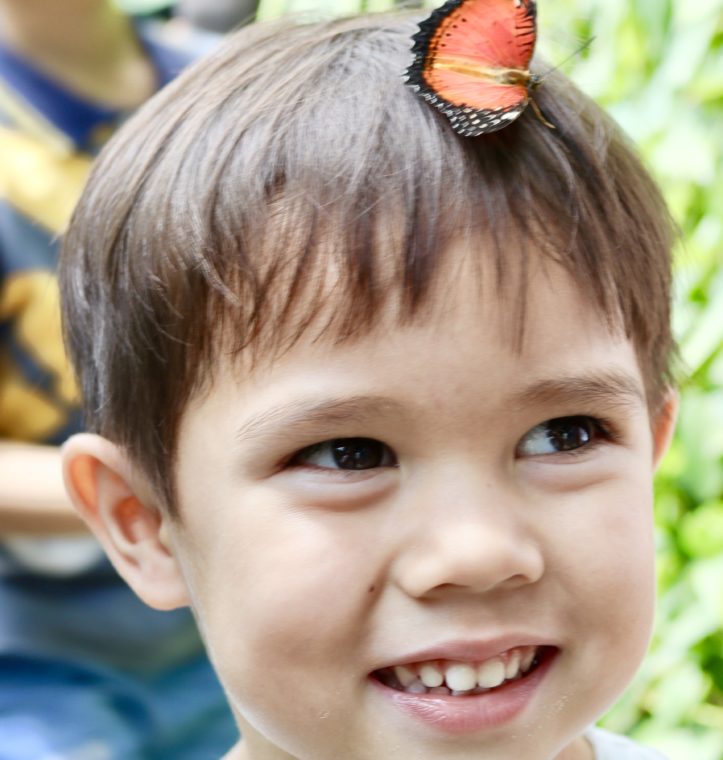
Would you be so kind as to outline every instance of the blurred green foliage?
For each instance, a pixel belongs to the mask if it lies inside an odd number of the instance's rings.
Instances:
[[[673,760],[723,760],[723,153],[723,0],[538,0],[540,52],[547,61],[558,62],[574,56],[562,67],[582,89],[607,108],[637,144],[652,173],[660,184],[682,233],[676,259],[675,328],[681,351],[680,374],[681,404],[680,423],[670,452],[661,466],[656,483],[656,511],[660,599],[656,629],[650,654],[630,689],[603,721],[603,725],[657,747]],[[288,12],[325,15],[395,8],[394,0],[260,0],[259,19],[269,19]],[[429,2],[417,4],[433,7],[441,3]],[[592,44],[580,49],[592,37]]]

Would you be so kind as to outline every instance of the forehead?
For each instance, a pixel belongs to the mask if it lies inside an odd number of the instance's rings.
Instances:
[[[380,335],[407,325],[423,326],[432,331],[453,305],[465,304],[490,312],[481,317],[512,352],[519,349],[532,325],[527,312],[537,304],[539,294],[563,283],[594,323],[604,322],[613,330],[623,327],[620,315],[600,298],[594,286],[573,267],[574,275],[566,274],[559,262],[557,233],[549,229],[538,233],[526,226],[488,227],[475,218],[469,205],[438,214],[421,241],[417,230],[397,205],[387,205],[370,218],[364,229],[355,228],[333,214],[311,234],[301,233],[308,202],[286,204],[282,199],[277,210],[269,215],[263,238],[256,246],[255,260],[267,262],[268,270],[262,270],[248,306],[234,310],[221,303],[220,319],[212,326],[225,352],[235,356],[245,368],[272,363],[298,343],[347,344],[369,334]],[[280,261],[279,250],[286,252]]]

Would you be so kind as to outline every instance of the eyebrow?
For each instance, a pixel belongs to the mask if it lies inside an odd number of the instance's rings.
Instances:
[[[532,383],[512,396],[511,403],[515,405],[540,405],[553,402],[575,404],[583,406],[592,405],[604,405],[610,407],[632,407],[646,404],[646,395],[640,384],[633,376],[622,370],[612,370],[599,373],[578,375],[567,377],[544,379]]]
[[[315,400],[300,399],[265,410],[250,416],[237,428],[235,436],[237,441],[242,442],[280,435],[292,435],[317,426],[352,422],[362,424],[372,419],[388,415],[403,415],[409,418],[414,416],[416,405],[404,404],[385,396],[371,395],[359,395],[350,397]],[[595,374],[538,380],[533,382],[507,399],[504,406],[533,406],[554,403],[584,406],[601,405],[608,407],[633,407],[645,402],[645,395],[640,385],[634,377],[623,371],[611,371]]]
[[[276,434],[281,427],[284,435],[292,434],[305,428],[323,424],[330,425],[353,421],[359,423],[390,414],[410,414],[409,407],[384,396],[367,395],[326,399],[311,401],[302,399],[268,409],[251,416],[240,425],[236,432],[236,439],[243,442]]]

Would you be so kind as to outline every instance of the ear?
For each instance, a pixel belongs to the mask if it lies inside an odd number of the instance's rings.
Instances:
[[[152,607],[163,610],[189,605],[188,591],[179,565],[168,545],[168,523],[171,518],[162,513],[147,481],[119,447],[100,436],[84,433],[71,437],[62,447],[64,485],[76,509],[98,539],[115,568],[142,600]]]
[[[679,396],[673,388],[669,388],[664,397],[663,401],[652,420],[653,446],[653,464],[656,470],[668,449],[673,436],[677,419],[679,404]]]

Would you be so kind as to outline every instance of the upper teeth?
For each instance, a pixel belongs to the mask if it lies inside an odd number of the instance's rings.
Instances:
[[[396,677],[405,690],[415,692],[437,689],[444,691],[444,687],[453,692],[468,692],[478,688],[485,689],[495,688],[508,680],[516,679],[530,669],[537,650],[535,646],[514,648],[500,655],[477,664],[463,662],[434,660],[405,666],[396,666],[394,670]]]

